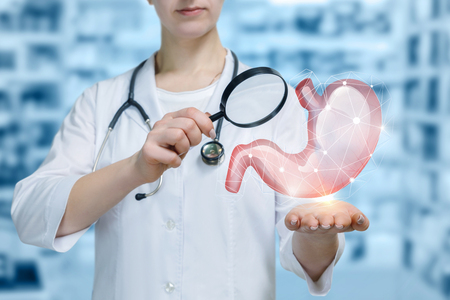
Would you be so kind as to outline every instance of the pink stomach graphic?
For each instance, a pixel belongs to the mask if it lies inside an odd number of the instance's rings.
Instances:
[[[232,193],[238,193],[247,168],[253,167],[264,182],[275,191],[288,196],[302,198],[312,198],[324,196],[337,192],[353,181],[367,164],[371,157],[378,142],[381,131],[382,119],[380,103],[374,91],[366,83],[351,79],[335,81],[327,87],[322,95],[317,94],[311,79],[304,79],[296,88],[296,93],[300,103],[308,112],[308,144],[302,152],[294,154],[286,153],[275,143],[261,138],[245,145],[241,144],[234,148],[230,161],[225,185],[227,190]]]

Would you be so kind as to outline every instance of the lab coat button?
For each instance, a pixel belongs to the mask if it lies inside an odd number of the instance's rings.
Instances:
[[[174,291],[175,287],[173,283],[169,282],[168,282],[165,287],[166,292],[168,293],[172,293]]]
[[[176,224],[173,220],[170,220],[166,222],[166,228],[170,231],[171,231],[175,228]]]

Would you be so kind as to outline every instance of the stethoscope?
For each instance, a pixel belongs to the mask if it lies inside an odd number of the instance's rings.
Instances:
[[[208,165],[215,166],[221,164],[224,160],[225,155],[224,146],[219,142],[222,125],[224,117],[220,117],[218,121],[216,128],[216,136],[214,140],[207,143],[202,146],[200,151],[203,162]],[[234,66],[233,70],[232,79],[236,77],[238,70],[239,62],[237,57],[235,53],[230,50],[232,55],[234,59]]]
[[[138,109],[144,121],[147,125],[150,131],[152,130],[149,117],[139,103],[134,100],[134,95],[135,83],[138,72],[142,69],[147,60],[145,60],[137,66],[133,72],[130,82],[128,98],[126,102],[118,109],[108,127],[107,133],[103,141],[98,154],[96,158],[92,172],[95,172],[100,158],[109,137],[122,113],[128,108],[132,106]],[[207,143],[202,146],[201,151],[202,160],[209,165],[218,165],[223,162],[225,153],[223,145],[219,141],[223,120],[222,116],[218,121],[215,131],[216,131],[216,136],[214,140]],[[159,179],[157,187],[151,193],[140,193],[136,194],[135,199],[139,201],[156,194],[161,187],[163,176],[162,174]],[[235,53],[232,50],[231,53],[234,59],[234,67],[232,79],[236,77],[238,70],[239,62]]]

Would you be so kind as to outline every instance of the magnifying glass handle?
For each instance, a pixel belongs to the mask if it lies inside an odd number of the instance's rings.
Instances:
[[[219,111],[219,112],[209,117],[211,120],[213,122],[223,117],[224,115],[222,111]]]

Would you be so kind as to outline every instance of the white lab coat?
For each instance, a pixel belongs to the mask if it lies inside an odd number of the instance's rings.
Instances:
[[[280,236],[280,258],[282,266],[306,280],[311,295],[325,295],[330,291],[333,269],[343,252],[345,242],[344,233],[339,233],[339,247],[334,260],[326,270],[318,282],[313,282],[293,255],[292,246],[293,233],[285,227],[284,218],[291,208],[301,203],[305,199],[289,199],[267,188],[252,169],[248,169],[239,194],[231,194],[225,190],[225,180],[231,152],[236,145],[262,138],[271,139],[288,151],[300,151],[306,144],[306,131],[305,114],[296,97],[294,90],[290,88],[287,103],[276,117],[264,125],[250,129],[238,128],[224,120],[220,142],[225,146],[226,156],[224,163],[219,166],[209,166],[203,163],[200,156],[200,147],[210,139],[204,136],[201,144],[190,150],[179,168],[170,169],[164,173],[164,182],[157,194],[139,202],[134,199],[134,194],[152,191],[158,182],[143,185],[134,190],[95,222],[95,276],[93,294],[94,300],[107,299],[182,299],[187,300],[210,299],[275,299],[275,226]],[[17,183],[11,210],[12,218],[22,242],[62,252],[68,251],[89,228],[61,237],[55,238],[72,187],[79,178],[90,173],[111,119],[119,107],[126,101],[132,70],[113,78],[99,82],[86,90],[77,100],[55,137],[48,156],[36,172]],[[137,109],[129,108],[124,112],[111,135],[98,166],[99,169],[130,156],[140,150],[149,131]],[[137,76],[135,98],[149,115],[152,125],[163,117],[156,95],[153,54]],[[228,49],[225,68],[206,110],[212,114],[218,111],[221,95],[232,76],[234,59]],[[248,68],[240,62],[239,73]],[[166,290],[169,283],[175,288]]]

